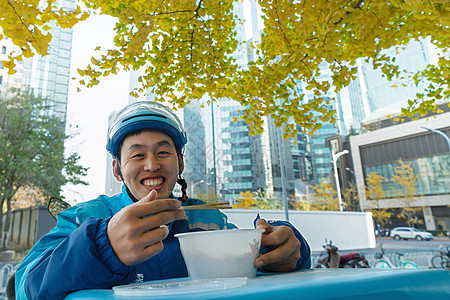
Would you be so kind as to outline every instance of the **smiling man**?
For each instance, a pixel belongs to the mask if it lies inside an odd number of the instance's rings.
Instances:
[[[177,176],[184,170],[183,156],[179,154],[172,139],[167,135],[158,131],[142,131],[126,137],[120,151],[120,158],[113,161],[114,176],[120,181],[124,181],[125,185],[135,192],[133,194],[137,199],[141,199],[148,195],[151,190],[157,190],[159,198],[168,198],[171,194],[174,186],[177,180]],[[126,174],[126,178],[121,174]]]
[[[227,221],[227,216],[218,210],[198,210],[184,211],[179,207],[204,203],[186,196],[186,182],[181,177],[184,167],[183,150],[187,140],[183,127],[174,113],[164,106],[154,102],[137,102],[121,110],[109,127],[107,149],[114,158],[113,165],[114,176],[123,183],[122,193],[111,197],[101,195],[96,199],[80,204],[59,213],[57,226],[39,241],[20,265],[16,273],[16,299],[62,299],[71,292],[83,289],[105,288],[133,282],[182,277],[189,276],[175,234],[185,232],[205,230],[225,230],[237,227]],[[263,271],[292,271],[310,267],[310,248],[298,230],[287,222],[258,219],[255,227],[265,229],[261,243],[261,254],[255,261],[255,266]],[[178,199],[173,197],[172,191],[176,183],[181,184],[183,195]]]

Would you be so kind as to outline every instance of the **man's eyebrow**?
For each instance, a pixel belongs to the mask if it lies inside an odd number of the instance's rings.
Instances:
[[[163,141],[159,141],[157,144],[159,147],[164,146],[172,146],[170,142],[167,140],[161,140]]]
[[[126,150],[130,151],[132,150],[145,148],[145,146],[141,144],[133,144]]]
[[[133,150],[146,148],[148,146],[141,144],[132,144],[128,149],[128,151],[132,151]],[[163,140],[156,143],[157,147],[168,146],[172,146],[172,144],[167,140]]]

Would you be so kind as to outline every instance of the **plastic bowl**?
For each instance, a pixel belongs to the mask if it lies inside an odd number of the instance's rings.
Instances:
[[[187,267],[189,275],[192,279],[222,278],[241,277],[246,277],[250,278],[256,276],[256,269],[254,266],[254,261],[259,253],[260,246],[263,229],[232,229],[230,230],[219,230],[194,232],[177,234],[174,236],[179,239],[181,251]]]

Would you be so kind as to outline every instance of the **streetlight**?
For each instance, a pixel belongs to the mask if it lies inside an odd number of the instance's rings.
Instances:
[[[355,176],[356,176],[355,172],[349,168],[348,167],[344,168],[349,172],[353,174]]]
[[[427,127],[422,126],[420,127],[429,131],[435,132],[435,133],[439,134],[444,137],[444,139],[447,141],[449,148],[450,151],[450,140],[448,136],[443,132],[439,130],[427,128]]]
[[[199,185],[200,184],[205,182],[206,181],[202,180],[198,182],[197,182],[193,184],[192,184],[190,188],[191,188],[191,195],[193,196],[195,186]]]
[[[337,169],[337,161],[341,156],[349,153],[349,151],[348,150],[344,150],[344,151],[333,154],[332,158],[334,159],[332,160],[333,164],[335,177],[337,194],[338,194],[339,208],[341,212],[343,211],[343,207],[340,189],[340,187]]]

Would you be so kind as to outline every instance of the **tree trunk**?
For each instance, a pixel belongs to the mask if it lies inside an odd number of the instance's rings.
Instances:
[[[1,199],[0,202],[0,232],[4,233],[3,232],[3,217],[4,213],[3,212],[3,208],[5,200],[6,199]],[[1,237],[1,241],[0,241],[3,246],[3,233]]]
[[[8,244],[9,241],[8,241],[11,219],[11,203],[12,199],[10,198],[11,199],[6,199],[7,207],[6,218],[4,224],[3,223],[4,227],[2,233],[2,238],[1,249],[3,250],[7,248]],[[3,211],[2,214],[3,216]]]

